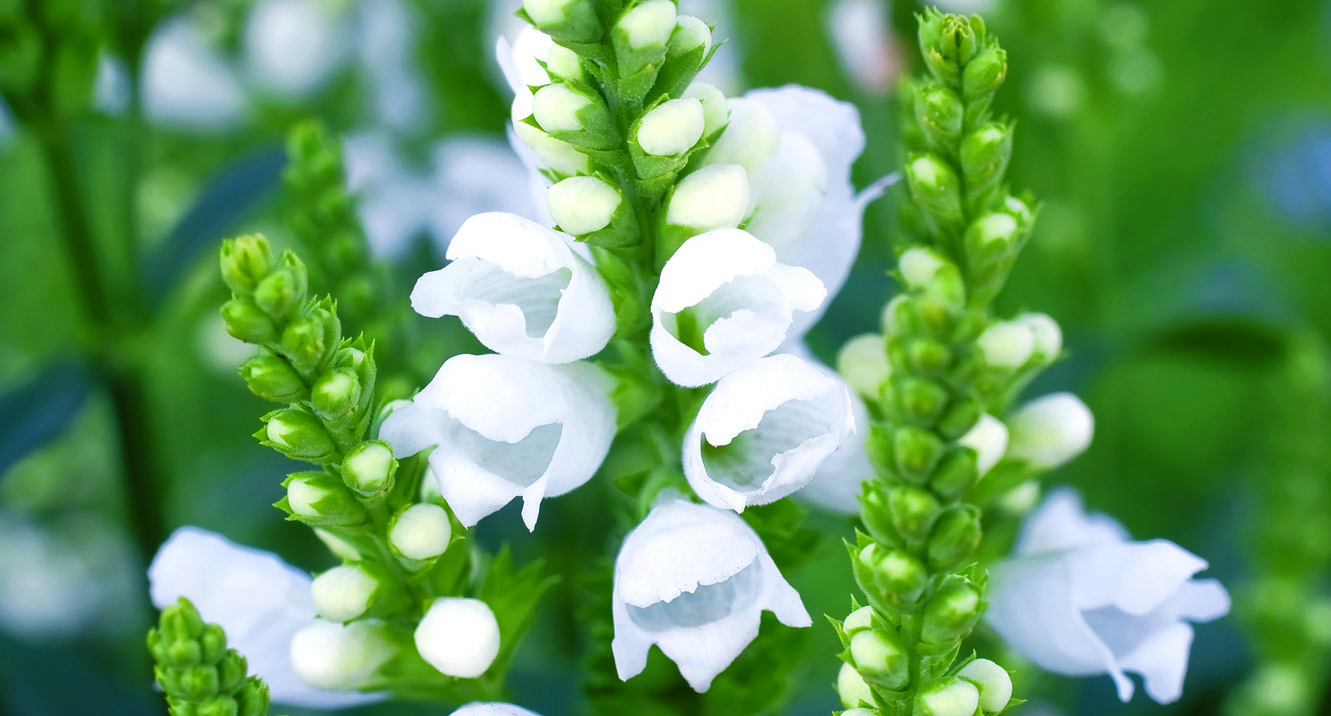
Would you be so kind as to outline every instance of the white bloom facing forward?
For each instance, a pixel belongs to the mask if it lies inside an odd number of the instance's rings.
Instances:
[[[523,519],[529,529],[534,529],[542,499],[563,494],[585,483],[601,465],[614,435],[616,410],[608,397],[613,382],[600,368],[584,362],[550,365],[494,354],[456,356],[447,361],[427,387],[387,417],[379,433],[401,457],[437,446],[428,458],[440,491],[459,520],[468,528],[517,497],[523,498]]]
[[[500,354],[550,363],[563,363],[591,356],[604,347],[615,330],[615,318],[607,287],[595,268],[572,248],[571,238],[513,214],[493,212],[476,215],[466,221],[448,246],[449,266],[421,275],[411,295],[413,309],[425,316],[457,315],[484,345]]]
[[[650,337],[654,358],[665,376],[681,386],[695,387],[711,383],[741,366],[776,350],[786,339],[796,312],[816,311],[827,294],[821,282],[808,270],[779,263],[773,248],[741,229],[720,229],[689,238],[664,265],[651,305],[653,321]]]
[[[325,678],[314,684],[305,679],[320,670],[294,666],[292,660],[298,635],[311,632],[300,639],[307,642],[321,638],[328,644],[339,640],[327,629],[342,630],[340,626],[317,620],[309,575],[290,566],[271,553],[239,546],[217,535],[192,527],[179,528],[161,547],[148,570],[152,602],[159,608],[166,608],[182,596],[192,601],[205,621],[219,625],[226,633],[229,645],[245,656],[252,672],[264,679],[274,702],[319,708],[345,706],[374,700],[377,696],[325,690],[331,688],[357,689],[355,684]],[[375,656],[367,651],[366,660]]]
[[[683,442],[683,470],[693,490],[709,504],[742,512],[746,506],[767,504],[807,486],[824,462],[856,429],[849,389],[830,372],[792,355],[784,354],[758,359],[721,379],[703,403]]]
[[[757,534],[736,514],[669,495],[659,499],[646,519],[626,536],[614,567],[612,649],[620,678],[626,680],[642,672],[653,643],[678,665],[681,674],[696,691],[703,692],[758,634],[762,610],[772,611],[783,624],[794,627],[809,627],[812,622],[796,591],[783,578]]]
[[[1133,543],[1121,526],[1107,516],[1084,514],[1079,497],[1069,489],[1053,492],[1039,510],[1027,520],[1013,556],[993,569],[986,620],[1018,651],[1048,671],[1079,676],[1109,673],[1116,683],[1119,697],[1127,702],[1135,687],[1125,671],[1143,675],[1148,694],[1157,702],[1168,703],[1180,697],[1194,630],[1189,623],[1210,621],[1228,613],[1230,602],[1225,590],[1216,580],[1195,580],[1191,577],[1208,566],[1205,561],[1165,539]]]
[[[1008,418],[1007,422],[1011,436],[1008,457],[1021,459],[1040,469],[1053,469],[1071,460],[1088,448],[1094,433],[1094,419],[1089,409],[1076,395],[1063,392],[1040,397],[1022,406]]]

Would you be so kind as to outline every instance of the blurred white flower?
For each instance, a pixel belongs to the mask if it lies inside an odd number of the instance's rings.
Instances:
[[[1027,520],[1012,557],[992,569],[987,620],[1013,648],[1048,671],[1080,676],[1108,673],[1116,683],[1119,697],[1127,702],[1135,687],[1125,671],[1142,674],[1149,696],[1162,704],[1180,697],[1194,631],[1188,622],[1206,622],[1228,613],[1230,597],[1216,580],[1192,580],[1208,563],[1167,540],[1132,542],[1121,526],[1106,515],[1085,515],[1078,495],[1069,489],[1052,492],[1040,509]]]
[[[615,331],[616,320],[607,285],[590,262],[576,251],[573,238],[511,213],[490,212],[476,215],[467,220],[449,243],[447,267],[421,275],[411,294],[412,307],[424,316],[456,315],[486,347],[505,355],[548,363],[565,363],[591,356],[603,348]]]
[[[454,711],[450,716],[540,716],[534,712],[511,704],[492,702],[488,703],[474,703],[468,704]]]
[[[413,130],[420,127],[429,113],[428,92],[416,68],[413,52],[415,15],[413,9],[401,0],[375,0],[362,4],[357,21],[357,46],[359,61],[368,77],[373,109],[380,123],[397,130]]]
[[[709,504],[742,512],[746,506],[767,504],[802,489],[855,428],[850,392],[844,383],[831,372],[790,354],[762,358],[723,376],[704,401],[683,442],[683,470],[694,491]]]
[[[981,416],[972,428],[956,442],[976,451],[977,475],[981,478],[1003,458],[1007,449],[1009,437],[1007,429],[1003,423],[992,416],[986,414]]]
[[[1024,405],[1008,417],[1007,424],[1011,436],[1007,452],[1008,457],[1023,460],[1038,468],[1053,469],[1071,460],[1086,450],[1092,440],[1094,429],[1093,415],[1082,401],[1071,393],[1061,392],[1040,397]]]
[[[381,426],[380,437],[389,442],[398,456],[408,456],[437,445],[428,458],[442,495],[460,521],[468,528],[517,497],[523,497],[522,517],[529,529],[534,529],[542,499],[566,493],[588,481],[603,461],[615,433],[615,405],[607,398],[613,382],[598,366],[583,362],[549,365],[496,354],[455,356],[444,363],[433,380],[411,400],[391,413]]]
[[[246,66],[250,81],[265,91],[283,98],[295,99],[309,96],[323,87],[345,61],[351,48],[351,39],[346,16],[334,5],[318,0],[266,0],[254,4],[247,17],[243,36]]]
[[[178,529],[160,548],[148,570],[152,603],[160,609],[175,603],[182,595],[191,601],[205,621],[219,625],[225,632],[230,646],[246,657],[252,673],[264,679],[274,702],[319,708],[330,708],[368,702],[380,698],[375,695],[324,690],[328,686],[337,685],[352,689],[358,685],[337,679],[366,670],[355,665],[375,654],[334,653],[333,645],[363,646],[360,634],[343,635],[340,626],[318,620],[311,594],[311,576],[288,565],[271,553],[239,546],[215,534],[191,526]],[[306,682],[305,677],[321,680],[324,688]],[[320,659],[305,659],[305,654],[326,655]],[[294,656],[303,656],[300,667],[293,664]],[[292,643],[299,633],[304,635],[300,644]]]
[[[665,376],[679,385],[694,387],[711,383],[739,367],[777,349],[786,340],[796,313],[816,310],[827,294],[820,281],[808,270],[779,263],[773,248],[740,229],[720,229],[689,238],[664,265],[651,305],[653,319],[650,340],[654,358]]]
[[[379,678],[380,670],[398,654],[398,649],[383,623],[369,620],[342,624],[320,620],[312,623],[297,632],[291,639],[289,654],[291,666],[300,680],[317,689],[342,689],[353,690],[372,687]]]
[[[797,593],[782,576],[756,533],[735,513],[689,502],[672,493],[659,498],[647,518],[626,536],[615,564],[612,608],[614,627],[612,649],[620,679],[627,680],[644,670],[650,647],[655,644],[678,665],[682,675],[697,692],[707,691],[715,677],[729,665],[758,634],[761,611],[772,611],[783,624],[794,627],[808,627],[812,622]]]
[[[828,30],[843,69],[863,91],[881,94],[890,92],[902,70],[902,63],[887,15],[888,5],[878,0],[837,0],[827,10]]]
[[[143,62],[143,99],[147,116],[154,122],[205,131],[223,131],[241,122],[249,114],[250,103],[235,71],[225,57],[207,41],[200,29],[182,17],[162,22],[149,38]]]

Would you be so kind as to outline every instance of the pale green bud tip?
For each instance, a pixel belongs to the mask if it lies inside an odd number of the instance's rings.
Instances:
[[[884,336],[877,334],[865,334],[856,337],[847,342],[838,353],[836,364],[837,371],[851,388],[861,395],[873,397],[878,395],[879,388],[890,372],[890,365],[887,357]]]
[[[336,556],[344,560],[351,561],[361,560],[362,556],[357,548],[350,542],[324,529],[315,528],[314,533],[327,548]]]
[[[669,42],[676,23],[676,6],[669,0],[650,0],[639,5],[623,15],[616,26],[623,34],[629,47],[635,50],[664,45]]]
[[[318,378],[311,390],[311,403],[314,410],[327,420],[342,419],[348,417],[355,412],[361,397],[361,388],[360,379],[353,370],[344,368],[328,372]]]
[[[1007,671],[994,662],[987,659],[975,659],[960,670],[958,676],[974,684],[979,692],[979,707],[986,714],[1002,712],[1012,697],[1012,685],[1011,678]]]
[[[548,205],[551,216],[560,229],[569,234],[579,236],[597,231],[607,226],[624,199],[619,191],[599,178],[588,176],[577,176],[562,180],[550,188],[548,194]]]
[[[913,184],[926,189],[935,189],[955,182],[952,170],[941,161],[932,155],[925,155],[917,158],[907,165],[907,173]]]
[[[861,703],[874,704],[875,702],[870,688],[854,667],[849,664],[843,664],[837,678],[837,690],[843,706],[847,708],[855,708],[860,707]]]
[[[899,261],[899,267],[902,277],[908,286],[919,288],[928,285],[936,273],[944,265],[942,260],[932,251],[928,249],[915,247],[910,249],[903,253]]]
[[[858,670],[872,676],[885,676],[906,671],[908,656],[895,645],[887,641],[879,634],[871,630],[862,630],[851,638],[851,655]]]
[[[846,617],[842,625],[843,631],[849,634],[871,627],[873,610],[871,606],[865,606],[856,610]]]
[[[1026,460],[1037,467],[1051,469],[1065,463],[1085,450],[1092,440],[1094,428],[1093,416],[1085,404],[1076,396],[1069,393],[1057,393],[1037,399],[1023,406],[1010,417],[1008,422],[1012,435],[1010,453],[1015,457]]]
[[[704,113],[704,132],[709,135],[721,128],[727,120],[729,112],[725,95],[715,86],[704,82],[694,81],[685,91],[684,96],[702,101]]]
[[[591,99],[575,92],[562,84],[552,84],[538,89],[533,98],[533,113],[536,121],[546,132],[563,131],[576,131],[583,128],[578,116],[579,112],[591,105]]]
[[[903,327],[898,319],[900,312],[905,304],[910,300],[909,296],[902,294],[898,294],[885,305],[880,317],[880,325],[885,333],[899,333]]]
[[[681,98],[668,101],[646,113],[642,118],[637,135],[639,145],[645,153],[656,156],[670,156],[683,154],[693,147],[702,136],[705,125],[703,105],[698,99]]]
[[[253,291],[257,285],[268,273],[271,267],[271,250],[266,240],[260,235],[246,235],[224,242],[220,251],[221,272],[225,282],[232,290],[243,293]]]
[[[1015,236],[1019,227],[1015,218],[1005,213],[990,213],[977,220],[970,230],[977,243],[982,246],[987,246],[997,243],[1008,244]]]
[[[704,230],[737,226],[747,213],[750,200],[750,190],[747,174],[742,166],[726,164],[707,166],[687,176],[678,184],[670,201],[666,219],[668,224]]]
[[[1035,338],[1028,326],[1015,322],[1000,322],[991,326],[982,333],[976,341],[987,363],[996,367],[1014,369],[1023,366],[1031,357],[1035,349]]]
[[[1007,449],[1009,438],[1008,429],[1002,422],[988,414],[982,416],[971,429],[958,440],[959,444],[973,449],[976,453],[976,468],[979,476],[983,476],[1002,459]]]
[[[287,488],[288,504],[294,514],[306,517],[319,517],[320,513],[313,505],[327,494],[326,490],[313,484],[306,479],[297,477],[290,481]]]
[[[1035,350],[1043,359],[1050,360],[1057,356],[1062,348],[1062,336],[1060,326],[1049,316],[1042,313],[1028,313],[1017,317],[1017,322],[1027,327],[1031,332],[1034,338]]]
[[[677,18],[676,27],[671,37],[668,52],[668,57],[676,57],[701,47],[704,53],[711,48],[711,38],[710,29],[706,23],[699,18],[687,15],[682,15]]]
[[[397,466],[397,462],[388,444],[381,441],[367,441],[356,446],[347,454],[343,464],[343,479],[350,488],[364,495],[377,495],[390,489]]]
[[[1004,201],[1003,210],[1014,217],[1021,225],[1029,225],[1033,219],[1033,215],[1029,206],[1019,198],[1008,196]]]
[[[555,76],[562,79],[576,79],[582,76],[581,60],[575,52],[559,45],[552,45],[549,50],[546,59],[547,68]]]
[[[979,704],[979,693],[977,688],[966,680],[954,680],[919,694],[916,701],[916,712],[926,716],[974,716]]]
[[[360,617],[368,610],[378,585],[377,580],[357,566],[343,565],[326,571],[314,579],[311,585],[311,597],[319,615],[325,619],[336,622],[346,622]]]
[[[446,551],[451,535],[451,523],[444,509],[434,504],[423,503],[411,506],[398,517],[389,534],[390,543],[403,555],[414,560],[428,560],[439,556]]]

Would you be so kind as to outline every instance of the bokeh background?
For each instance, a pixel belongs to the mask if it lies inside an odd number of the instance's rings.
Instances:
[[[318,118],[344,139],[349,177],[373,251],[390,269],[402,303],[416,274],[439,265],[448,236],[470,212],[530,206],[523,172],[503,137],[509,95],[493,59],[494,39],[517,28],[512,0],[266,0],[55,2],[69,11],[56,29],[36,28],[43,41],[96,50],[91,97],[75,97],[60,121],[37,120],[12,90],[27,11],[21,0],[0,8],[0,153],[0,714],[163,714],[142,640],[152,618],[143,571],[157,544],[176,526],[196,523],[315,571],[331,561],[306,528],[282,521],[272,506],[289,465],[250,437],[265,406],[244,389],[234,370],[248,352],[225,334],[216,310],[226,297],[214,263],[219,239],[243,231],[263,231],[280,244],[293,240],[282,218],[293,208],[281,179],[286,133],[301,119]],[[1113,514],[1138,538],[1166,537],[1203,556],[1237,599],[1231,617],[1199,628],[1182,702],[1119,704],[1107,678],[1054,678],[1009,656],[1027,715],[1172,714],[1303,716],[1331,713],[1327,674],[1331,648],[1331,226],[1331,4],[1325,0],[1122,2],[1106,0],[949,0],[945,9],[982,12],[1009,52],[1011,70],[998,107],[1020,120],[1010,180],[1044,201],[1035,235],[999,304],[1004,311],[1043,310],[1061,322],[1070,354],[1030,391],[1073,390],[1097,415],[1096,437],[1089,452],[1046,480],[1078,486],[1091,508]],[[820,88],[860,107],[868,143],[854,174],[860,187],[898,167],[895,79],[916,65],[911,2],[904,0],[679,0],[683,10],[715,23],[724,45],[707,77],[728,93],[793,82]],[[574,614],[589,584],[572,578],[550,596],[509,678],[516,699],[547,714],[582,713],[579,656],[588,647]],[[584,562],[587,544],[614,550],[596,499],[581,491],[550,505],[534,538],[507,512],[481,525],[481,538],[574,575],[604,567]],[[850,280],[809,342],[827,360],[847,337],[872,329],[888,297],[896,191],[866,215],[864,247]],[[850,524],[813,510],[805,524],[822,535],[791,571],[811,613],[844,613],[851,582],[839,540]],[[827,714],[834,707],[835,635],[817,625],[802,644],[811,665],[796,675],[783,714]],[[422,321],[420,355],[403,357],[428,375],[448,355],[476,348],[456,327]],[[71,247],[61,234],[72,212],[86,218],[91,246]],[[405,704],[362,708],[363,713],[443,714],[440,706]],[[999,548],[1017,524],[999,519],[990,529]]]

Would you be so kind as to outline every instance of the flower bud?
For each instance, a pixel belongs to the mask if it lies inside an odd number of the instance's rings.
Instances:
[[[314,415],[302,408],[288,408],[271,412],[262,417],[266,426],[256,435],[262,443],[277,450],[290,458],[315,462],[323,460],[332,455],[336,448],[332,437]]]
[[[1025,230],[1030,226],[1034,219],[1033,212],[1026,202],[1016,197],[1009,196],[1004,199],[1003,203],[1002,210],[1015,218],[1020,226]]]
[[[1017,317],[1015,320],[1029,329],[1033,335],[1036,357],[1043,363],[1048,363],[1057,358],[1062,348],[1062,335],[1058,323],[1046,314],[1040,313],[1028,313]]]
[[[577,80],[583,77],[583,71],[580,57],[573,51],[559,45],[552,45],[547,52],[546,61],[546,69],[553,79],[560,81]]]
[[[533,117],[540,128],[554,138],[579,147],[602,150],[615,148],[619,143],[619,134],[615,127],[603,98],[595,91],[576,81],[547,85],[537,90],[532,100]]]
[[[932,84],[918,89],[914,103],[914,107],[917,121],[932,146],[940,149],[954,146],[962,132],[964,108],[961,101],[951,89],[942,85]]]
[[[228,333],[239,340],[253,344],[271,343],[277,339],[277,329],[272,319],[248,298],[233,298],[222,306],[221,313]]]
[[[237,692],[233,694],[233,698],[237,705],[236,716],[267,716],[269,707],[268,685],[257,677],[250,677],[244,681]]]
[[[981,514],[979,508],[972,505],[957,505],[945,511],[938,521],[929,540],[928,551],[929,568],[935,572],[942,572],[959,564],[973,554],[981,539]]]
[[[870,688],[854,667],[849,664],[843,664],[837,678],[837,690],[843,706],[849,709],[859,707],[861,703],[874,705],[875,701]]]
[[[700,169],[683,178],[676,187],[670,199],[666,217],[667,224],[686,227],[700,233],[714,229],[737,227],[749,209],[750,191],[747,174],[742,167],[735,165],[712,165]]]
[[[852,636],[862,630],[870,629],[872,625],[873,608],[870,606],[863,606],[850,613],[843,622],[842,627],[843,632],[848,636]]]
[[[910,333],[915,332],[917,323],[910,296],[903,293],[895,296],[885,305],[880,317],[880,325],[884,333],[891,334]],[[916,256],[912,252],[919,249],[913,249],[903,253],[903,259],[908,255]],[[927,272],[931,278],[935,269],[929,268]],[[925,267],[912,267],[912,272],[916,272]],[[912,258],[916,262],[919,258]]]
[[[1024,366],[1035,352],[1034,337],[1029,327],[1013,321],[995,323],[985,330],[976,340],[976,345],[981,351],[987,364],[991,366],[1013,370]]]
[[[944,499],[957,499],[973,486],[979,477],[976,450],[952,449],[943,458],[929,483],[931,489]]]
[[[942,457],[945,447],[939,438],[931,432],[914,426],[899,426],[893,432],[893,452],[897,469],[903,478],[916,484],[922,484],[927,481],[934,468]]]
[[[1000,713],[1007,705],[1012,695],[1012,681],[1007,671],[993,661],[986,659],[975,659],[963,667],[957,675],[961,678],[972,683],[979,691],[978,706],[986,714]]]
[[[272,402],[296,402],[303,399],[309,393],[305,383],[287,361],[276,355],[265,352],[248,359],[239,369],[240,374],[248,387],[254,395]]]
[[[937,645],[950,645],[965,637],[972,629],[983,609],[982,599],[976,587],[961,578],[956,578],[944,584],[929,600],[924,607],[923,624],[921,638],[924,642]]]
[[[280,320],[288,315],[305,300],[307,288],[307,270],[298,257],[288,250],[283,252],[276,267],[264,278],[258,284],[254,291],[254,301],[261,309],[274,318]]]
[[[316,577],[311,584],[311,597],[318,614],[324,619],[335,622],[347,622],[363,616],[369,609],[380,586],[380,581],[359,565],[342,565],[329,570]]]
[[[880,480],[869,480],[862,483],[862,492],[859,497],[864,526],[871,536],[879,542],[890,543],[897,539],[898,535],[892,523],[889,511],[888,487]],[[881,451],[881,446],[874,446],[882,440],[875,438],[875,432],[881,432],[880,424],[870,424],[865,447],[872,468],[882,477],[884,456],[875,452]],[[890,465],[890,455],[887,460]]]
[[[344,626],[324,621],[316,622],[296,633],[290,643],[290,664],[297,677],[309,686],[325,690],[352,691],[367,687],[379,680],[379,670],[399,654],[399,648],[394,642],[389,625],[373,621],[358,621]]]
[[[366,518],[365,511],[341,482],[331,475],[319,472],[306,472],[291,474],[284,483],[288,495],[277,505],[290,514],[292,518],[308,524],[320,526],[352,526],[362,524]]]
[[[344,424],[355,416],[359,406],[362,390],[360,381],[355,371],[349,368],[338,368],[325,373],[317,378],[311,389],[311,405],[318,416],[331,423]]]
[[[934,376],[944,372],[952,363],[952,354],[950,349],[940,341],[930,338],[919,338],[909,342],[906,347],[907,358],[910,366],[917,372],[926,375]]]
[[[620,78],[633,78],[645,70],[654,76],[651,66],[657,64],[666,56],[667,48],[676,25],[676,6],[669,0],[649,0],[638,5],[621,16],[612,31],[612,38],[616,53]],[[645,85],[638,92],[645,93],[653,77],[644,79],[634,84]]]
[[[853,338],[844,345],[838,353],[836,363],[837,371],[851,388],[866,398],[876,398],[879,393],[879,388],[888,377],[890,369],[885,348],[884,336],[877,334],[865,334]]]
[[[1005,79],[1007,68],[1007,56],[1003,49],[995,47],[979,52],[966,66],[962,75],[962,94],[967,102],[993,94]]]
[[[920,247],[914,247],[904,252],[899,259],[899,272],[906,285],[911,288],[922,289],[928,287],[938,272],[943,269],[945,263],[939,255],[934,250]]]
[[[979,44],[975,29],[966,17],[950,14],[946,15],[933,11],[925,15],[920,21],[919,40],[921,52],[927,66],[936,77],[947,82],[955,82],[960,76],[961,67],[971,60]],[[984,31],[981,23],[980,32]]]
[[[241,294],[250,294],[270,271],[271,250],[265,238],[259,235],[246,235],[224,241],[220,250],[220,267],[223,280],[232,291]]]
[[[410,506],[396,517],[389,531],[389,542],[400,554],[410,560],[422,561],[436,558],[445,552],[450,542],[452,526],[446,511],[437,505],[426,503],[421,503]]]
[[[684,154],[694,147],[704,132],[705,118],[702,104],[698,99],[680,98],[667,101],[644,114],[637,128],[635,139],[644,153],[655,156],[672,156]]]
[[[978,477],[982,477],[1002,459],[1008,448],[1009,436],[1007,427],[1003,423],[992,416],[986,414],[981,416],[970,430],[956,441],[960,444],[975,451],[976,457],[976,468]]]
[[[706,22],[696,17],[685,15],[679,15],[676,20],[676,26],[670,38],[666,58],[671,59],[679,57],[701,48],[703,55],[711,48],[711,32]]]
[[[1008,258],[1015,247],[1018,239],[1019,229],[1017,222],[1009,214],[998,212],[991,212],[973,221],[967,229],[964,237],[964,241],[968,263],[973,273],[978,269],[990,267]]]
[[[725,95],[717,88],[707,82],[692,82],[684,93],[684,97],[696,99],[702,103],[704,114],[704,135],[709,136],[716,132],[724,126],[727,120],[729,112]]]
[[[398,464],[389,445],[381,440],[364,441],[352,448],[345,457],[342,466],[342,475],[344,483],[352,490],[366,497],[371,497],[384,494],[392,489],[394,477]]]
[[[552,186],[548,194],[548,205],[551,216],[560,230],[574,236],[583,236],[600,230],[609,225],[615,213],[623,203],[623,197],[619,190],[599,178],[591,176],[578,176],[565,179]]]
[[[433,602],[415,630],[414,640],[421,657],[442,674],[460,678],[474,678],[480,676],[490,667],[498,653],[500,645],[500,631],[494,614],[485,602],[469,598],[443,597]]]
[[[960,165],[968,187],[971,191],[984,190],[996,186],[1006,170],[1011,155],[1013,134],[1011,126],[1002,124],[992,123],[980,127],[969,133],[962,141],[959,154]]]
[[[596,3],[592,0],[523,0],[523,10],[536,27],[558,41],[572,43],[590,43],[599,40],[604,32],[595,10]]]
[[[915,203],[945,224],[959,224],[963,217],[959,179],[952,167],[940,158],[930,153],[914,157],[906,166],[906,175]]]
[[[910,542],[917,543],[922,542],[929,537],[935,520],[938,516],[940,509],[939,501],[926,489],[906,486],[893,488],[889,494],[888,506],[894,528],[904,538]]]
[[[901,410],[909,421],[918,425],[930,425],[935,422],[947,405],[949,394],[943,386],[928,380],[909,376],[897,379],[891,387],[894,391]]]
[[[1043,469],[1053,469],[1076,457],[1088,447],[1093,436],[1094,420],[1089,410],[1079,398],[1069,393],[1058,393],[1039,398],[1021,407],[1007,420],[1012,437],[1007,451],[1012,458],[1025,460],[1033,466]]]
[[[281,336],[280,352],[288,358],[292,365],[298,372],[307,375],[315,371],[331,351],[337,347],[341,340],[341,325],[329,302],[320,303],[312,307],[303,315],[297,317],[288,324]]]
[[[856,671],[867,681],[871,681],[881,688],[898,690],[910,683],[909,654],[891,634],[872,629],[860,631],[851,637],[850,650]]]
[[[895,604],[910,604],[918,600],[928,582],[928,575],[921,563],[905,551],[893,549],[886,549],[876,544],[870,544],[859,551],[858,560],[868,571],[875,585]]]
[[[954,679],[931,687],[917,695],[915,703],[915,713],[921,716],[974,716],[979,704],[979,692],[975,685],[966,680]]]

